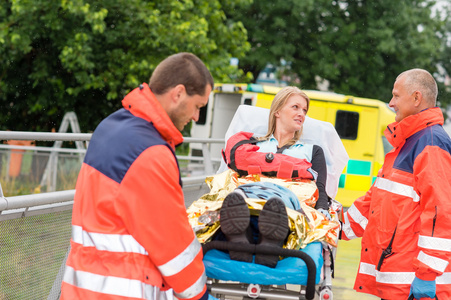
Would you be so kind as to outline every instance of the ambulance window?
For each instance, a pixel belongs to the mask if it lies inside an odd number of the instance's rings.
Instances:
[[[199,118],[197,122],[195,123],[198,125],[205,125],[206,121],[206,116],[207,112],[208,102],[207,105],[202,107],[201,108],[199,114]]]
[[[336,114],[336,118],[335,127],[341,139],[346,139],[355,140],[357,137],[358,128],[359,120],[359,114],[356,112],[338,110]]]
[[[243,102],[244,105],[252,105],[252,98],[245,98]]]

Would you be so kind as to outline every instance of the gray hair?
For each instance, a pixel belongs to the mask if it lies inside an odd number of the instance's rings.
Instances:
[[[410,94],[416,91],[420,91],[424,98],[430,106],[436,106],[436,102],[438,91],[437,83],[432,75],[426,70],[416,68],[418,69],[411,69],[403,72],[398,76],[396,80],[402,77],[405,77],[404,86]]]

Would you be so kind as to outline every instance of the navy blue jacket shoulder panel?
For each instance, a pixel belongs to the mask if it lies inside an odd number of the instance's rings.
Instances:
[[[133,116],[128,110],[120,109],[103,120],[98,126],[94,132],[85,157],[84,162],[115,181],[120,183],[131,165],[141,153],[150,147],[156,145],[166,145],[175,154],[171,148],[158,132],[152,124],[141,118]]]
[[[394,163],[393,168],[407,172],[413,174],[413,167],[416,157],[421,154],[426,146],[436,146],[450,153],[451,149],[451,145],[450,140],[448,135],[441,125],[433,125],[417,132],[408,138],[400,151]]]

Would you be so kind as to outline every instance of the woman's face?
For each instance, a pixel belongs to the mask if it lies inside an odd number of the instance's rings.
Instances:
[[[306,99],[299,95],[291,95],[288,99],[284,106],[277,112],[275,113],[276,123],[276,130],[282,130],[286,132],[294,132],[301,129],[305,119],[307,112],[308,108]]]

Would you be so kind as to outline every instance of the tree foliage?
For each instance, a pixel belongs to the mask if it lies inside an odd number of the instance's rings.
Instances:
[[[247,56],[242,62],[243,70],[252,72],[256,76],[268,62],[279,66],[282,59],[290,63],[290,71],[294,78],[299,77],[301,88],[316,89],[318,79],[326,79],[330,82],[329,89],[341,93],[350,94],[389,101],[394,80],[399,73],[410,68],[423,68],[435,73],[443,51],[444,22],[435,17],[431,17],[431,8],[436,1],[406,0],[401,1],[383,0],[378,1],[350,0],[288,0],[283,1],[261,0],[254,2],[249,8],[229,15],[233,20],[241,20],[248,32],[252,55]],[[444,103],[450,99],[442,99]]]
[[[441,37],[443,42],[440,51],[440,56],[439,63],[441,67],[439,70],[442,76],[442,80],[438,82],[439,86],[439,98],[441,106],[451,105],[451,38],[451,2],[446,1],[442,1],[438,15],[439,17],[443,18],[444,27],[445,27],[444,33]]]
[[[238,10],[248,5],[250,0],[159,0],[155,1],[135,0],[7,0],[0,3],[0,103],[1,129],[47,131],[58,127],[65,112],[75,111],[80,122],[82,132],[92,131],[100,120],[121,106],[122,97],[139,84],[147,81],[158,62],[173,53],[184,51],[195,53],[207,64],[216,81],[226,82],[245,75],[229,63],[231,57],[242,58],[249,49],[246,31],[241,22],[227,19],[224,10]]]
[[[431,12],[436,0],[369,1],[357,0],[287,0],[283,1],[257,0],[57,0],[3,0],[0,4],[0,129],[47,131],[58,126],[65,112],[76,111],[83,133],[93,130],[100,120],[119,107],[122,97],[141,82],[146,82],[157,63],[170,54],[182,51],[193,52],[206,62],[217,82],[245,81],[257,76],[268,62],[280,67],[282,60],[289,63],[281,71],[292,78],[291,84],[297,84],[306,89],[316,89],[319,80],[327,80],[331,91],[389,101],[394,79],[400,72],[414,67],[423,68],[435,74],[438,64],[451,74],[450,42],[451,17],[449,4],[442,7],[448,10],[434,16]],[[451,102],[450,94],[444,87],[443,82],[439,82],[440,90],[439,99],[442,107]],[[240,58],[240,69],[230,65],[230,57]]]

